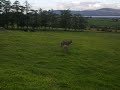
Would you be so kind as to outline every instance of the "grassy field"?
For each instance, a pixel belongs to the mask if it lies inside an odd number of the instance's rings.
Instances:
[[[32,32],[25,32],[10,31],[6,32],[0,32],[0,90],[26,90],[24,89],[31,90],[120,90],[120,33],[107,33],[85,32]],[[73,44],[71,45],[69,49],[69,53],[65,54],[60,46],[60,42],[65,39],[71,39],[73,40]]]
[[[88,20],[89,25],[103,26],[113,27],[117,28],[115,27],[120,28],[120,21],[116,22],[111,19],[103,19],[99,18],[95,19],[97,18],[93,18]]]

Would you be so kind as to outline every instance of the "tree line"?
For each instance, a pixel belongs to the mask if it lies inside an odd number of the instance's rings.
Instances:
[[[19,1],[17,0],[13,3],[12,4],[10,0],[0,0],[0,27],[4,27],[6,29],[10,29],[23,30],[27,31],[44,30],[48,30],[46,29],[53,30],[60,30],[58,29],[67,30],[84,30],[87,26],[87,22],[86,18],[82,17],[80,14],[72,15],[70,10],[61,10],[61,14],[58,14],[54,13],[54,10],[42,10],[41,8],[38,10],[31,9],[30,5],[26,0],[24,4],[25,5],[21,5]]]

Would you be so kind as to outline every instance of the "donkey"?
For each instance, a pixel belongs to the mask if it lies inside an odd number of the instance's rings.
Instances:
[[[72,40],[63,40],[61,43],[61,47],[63,47],[65,53],[69,52],[68,51],[68,48],[71,43],[72,45]]]
[[[69,46],[72,42],[72,40],[63,40],[61,43],[61,47],[65,46],[63,45]]]

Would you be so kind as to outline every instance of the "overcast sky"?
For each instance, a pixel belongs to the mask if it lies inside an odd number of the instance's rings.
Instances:
[[[63,9],[78,10],[89,10],[93,9],[106,8],[113,8],[120,9],[120,0],[27,0],[30,4],[32,7],[32,8],[37,9],[41,8],[44,9],[48,9],[46,10],[51,9],[56,9],[54,10],[58,9],[60,10]],[[25,1],[26,0],[19,0],[22,5]],[[9,0],[13,2],[16,0]]]

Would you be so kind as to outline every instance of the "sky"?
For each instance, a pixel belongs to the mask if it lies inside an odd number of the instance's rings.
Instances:
[[[120,9],[120,0],[27,0],[31,6],[31,8],[36,9],[43,8],[41,9],[47,10],[51,9],[58,10],[70,9],[71,10],[81,10],[79,11],[84,10],[94,10],[102,8],[111,8]],[[26,0],[19,0],[21,4],[22,6]],[[13,3],[15,0],[9,0]]]

